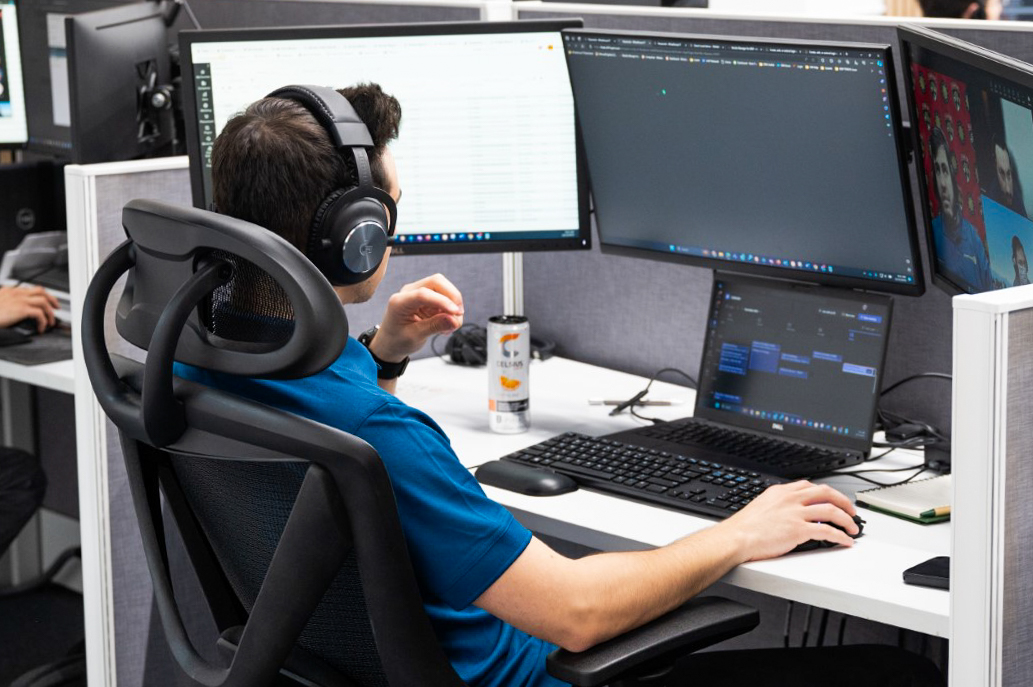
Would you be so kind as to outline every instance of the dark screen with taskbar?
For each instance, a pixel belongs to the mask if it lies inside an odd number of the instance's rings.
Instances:
[[[889,48],[883,45],[817,43],[569,29],[563,34],[578,116],[585,144],[601,245],[604,251],[826,284],[918,295],[924,291]]]
[[[891,317],[892,300],[886,296],[721,273],[716,274],[694,415],[751,429],[774,432],[789,438],[866,451],[870,448]]]

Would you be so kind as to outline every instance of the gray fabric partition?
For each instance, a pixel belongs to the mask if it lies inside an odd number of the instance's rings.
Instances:
[[[679,366],[694,375],[698,371],[711,279],[709,270],[605,255],[595,248],[586,253],[524,255],[525,309],[537,334],[558,340],[562,355],[648,376],[664,366]],[[583,16],[586,27],[651,31],[886,43],[896,46],[895,26],[885,23],[740,19],[677,15],[582,14],[575,10],[561,11],[519,9],[519,19]],[[928,292],[920,298],[897,297],[884,381],[888,384],[911,374],[930,371],[951,372],[951,316],[949,296],[930,284]],[[944,383],[937,380],[923,380],[901,388],[886,399],[885,408],[950,430],[950,396]],[[995,29],[988,25],[986,29],[952,28],[945,31],[1021,59],[1033,61],[1033,30]],[[913,167],[910,187],[918,189]],[[915,204],[915,215],[921,223],[921,209]],[[929,256],[922,236],[922,256]],[[927,275],[928,257],[923,257]]]
[[[191,5],[202,27],[206,29],[248,27],[271,27],[303,25],[358,24],[409,22],[474,21],[480,20],[480,9],[476,7],[447,7],[428,5],[323,1],[324,2],[272,0],[191,0]]]
[[[1033,311],[1024,310],[1008,316],[1008,373],[1006,459],[1004,523],[1005,542],[1002,610],[1002,687],[1022,687],[1033,684],[1033,655],[1029,650],[1033,643],[1033,548],[1033,524],[1029,516],[1029,496],[1033,491],[1033,465],[1030,460],[1033,449],[1033,420],[1029,411],[1033,401],[1033,328]]]

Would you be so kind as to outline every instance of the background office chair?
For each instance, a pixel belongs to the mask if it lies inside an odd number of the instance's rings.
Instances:
[[[252,224],[204,211],[137,199],[123,209],[123,225],[129,238],[101,266],[89,287],[83,308],[83,349],[90,380],[104,410],[119,430],[131,489],[161,620],[173,655],[194,684],[215,687],[395,685],[462,685],[435,639],[414,578],[388,475],[375,450],[363,441],[339,430],[173,376],[174,360],[226,373],[272,378],[300,378],[322,370],[339,356],[347,337],[347,318],[334,292],[316,268],[286,241]],[[549,658],[549,669],[560,678],[583,685],[661,676],[673,657],[748,630],[757,625],[756,611],[729,600],[702,598],[647,626],[579,655],[558,651]],[[166,512],[178,527],[219,634],[218,652],[197,650],[188,636],[174,598],[164,528]],[[129,272],[116,314],[117,333],[147,353],[144,363],[108,353],[104,335],[105,304],[117,279]]]

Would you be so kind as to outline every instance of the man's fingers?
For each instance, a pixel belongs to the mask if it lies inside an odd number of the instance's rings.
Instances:
[[[845,529],[848,534],[858,534],[859,528],[853,520],[851,516],[838,507],[827,503],[808,506],[805,511],[807,520],[814,522],[831,523]]]
[[[447,278],[440,274],[435,274],[404,286],[401,291],[414,291],[422,289],[428,289],[438,293],[446,297],[462,310],[463,304],[463,300],[461,292]]]
[[[800,496],[802,497],[804,505],[811,505],[821,503],[830,503],[838,507],[851,516],[856,515],[856,510],[850,499],[837,490],[827,485],[812,485],[808,488],[800,491]]]
[[[847,534],[836,528],[824,523],[814,523],[809,526],[808,530],[810,539],[820,540],[832,542],[847,547],[854,546],[855,540]]]

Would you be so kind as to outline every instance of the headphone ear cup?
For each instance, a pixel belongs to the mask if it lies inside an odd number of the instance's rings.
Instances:
[[[374,274],[385,256],[387,247],[387,215],[382,204],[362,194],[359,189],[352,188],[347,190],[340,189],[327,197],[315,214],[310,241],[310,258],[331,283],[337,285],[348,285],[360,283]]]

